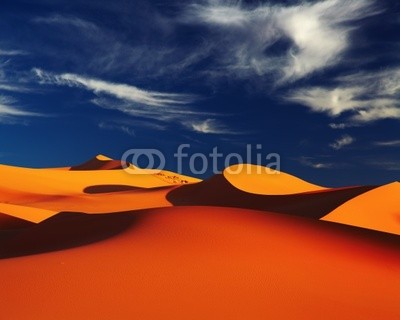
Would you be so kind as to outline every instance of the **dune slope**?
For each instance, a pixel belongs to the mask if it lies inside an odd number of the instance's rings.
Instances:
[[[74,166],[73,166],[69,169],[73,171],[80,170],[115,170],[122,169],[121,161],[117,160],[114,160],[106,156],[102,155],[97,155],[97,156],[93,158],[82,164]]]
[[[102,241],[92,242],[65,250],[0,260],[0,279],[2,286],[0,301],[2,318],[11,319],[142,319],[318,319],[323,315],[324,319],[399,319],[398,302],[400,298],[400,238],[384,234],[378,237],[376,232],[295,217],[241,209],[193,207],[180,207],[108,215],[114,234],[107,234]],[[82,231],[89,228],[98,217],[90,215],[83,219],[68,214],[44,223],[40,229],[19,232],[19,251],[42,235],[42,244],[48,240],[59,241],[70,237],[56,239],[45,230],[48,226],[52,232],[72,233],[76,226],[71,220],[79,221]],[[97,222],[96,234],[102,234],[103,222]]]
[[[248,164],[243,164],[239,165],[234,165],[227,168],[222,172],[227,181],[237,188],[248,193],[268,195],[283,195],[300,193],[325,190],[326,188],[310,183],[289,174],[260,166]]]
[[[282,195],[270,195],[254,194],[240,190],[228,182],[224,175],[216,175],[211,178],[197,184],[185,185],[173,189],[168,193],[167,198],[173,205],[178,206],[184,205],[185,206],[193,205],[198,206],[215,206],[245,208],[297,215],[317,219],[321,218],[346,201],[375,187],[370,186],[339,189],[330,189],[306,193]]]
[[[360,195],[346,202],[321,219],[322,220],[341,223],[370,229],[397,234],[400,235],[400,182],[395,182],[380,187]]]

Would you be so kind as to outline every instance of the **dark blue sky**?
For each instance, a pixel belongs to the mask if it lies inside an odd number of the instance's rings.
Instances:
[[[189,154],[199,152],[210,153],[216,145],[222,153],[236,152],[244,156],[247,144],[261,144],[263,154],[274,152],[281,154],[281,169],[314,182],[330,186],[353,184],[378,184],[400,179],[400,31],[400,5],[397,1],[341,0],[311,1],[243,1],[214,0],[204,1],[63,1],[59,0],[13,1],[3,0],[0,8],[0,163],[37,167],[70,165],[82,162],[100,153],[117,159],[129,148],[158,148],[166,154],[168,169],[176,170],[173,155],[180,143],[190,143]]]

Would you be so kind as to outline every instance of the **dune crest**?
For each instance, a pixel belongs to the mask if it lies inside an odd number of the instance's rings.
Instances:
[[[58,211],[54,211],[50,210],[31,207],[27,206],[11,204],[4,203],[0,203],[0,212],[17,218],[32,222],[37,223],[49,218],[58,213]]]
[[[260,210],[279,213],[283,213],[317,219],[321,218],[343,203],[354,197],[372,189],[372,186],[332,189],[328,189],[320,191],[289,194],[255,194],[241,190],[232,185],[223,175],[216,175],[208,179],[199,183],[185,185],[171,189],[167,195],[167,199],[175,206],[213,206],[242,208]]]
[[[358,196],[346,202],[321,219],[325,221],[335,222],[391,233],[400,235],[400,182],[394,182],[389,184],[379,187]]]
[[[122,169],[121,161],[113,159],[101,154],[100,154],[82,164],[74,166],[73,166],[69,169],[73,171],[78,170],[117,170]]]
[[[223,174],[227,181],[237,188],[248,193],[268,195],[284,195],[310,192],[326,190],[327,188],[307,182],[301,179],[289,174],[271,169],[266,167],[249,164],[240,164],[238,165],[234,165],[229,167],[224,170]]]

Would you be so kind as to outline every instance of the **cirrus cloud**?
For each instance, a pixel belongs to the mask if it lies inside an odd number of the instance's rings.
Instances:
[[[303,2],[289,6],[274,5],[266,3],[253,7],[246,6],[239,1],[233,3],[228,1],[209,1],[202,4],[189,4],[180,20],[185,23],[202,25],[209,27],[212,31],[212,37],[217,37],[221,55],[219,62],[223,68],[233,74],[241,76],[255,73],[260,75],[271,74],[279,74],[278,84],[299,79],[334,65],[340,61],[342,55],[350,45],[351,33],[355,26],[349,26],[358,20],[380,12],[374,6],[373,1],[367,0],[342,1],[336,0],[326,0],[318,2]],[[279,46],[283,48],[278,55],[273,53],[273,48]]]
[[[337,139],[334,143],[330,144],[330,148],[331,147],[336,150],[339,150],[346,146],[350,145],[355,142],[355,139],[349,135],[343,135],[341,138]]]

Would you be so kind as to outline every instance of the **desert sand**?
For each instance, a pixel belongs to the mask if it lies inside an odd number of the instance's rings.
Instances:
[[[322,220],[341,223],[370,229],[397,234],[400,235],[400,182],[394,182],[369,191],[351,199],[340,206],[324,217],[323,216]]]
[[[356,186],[333,189],[321,187],[287,174],[264,175],[242,173],[236,176],[229,170],[204,181],[166,171],[158,172],[149,170],[144,174],[128,174],[121,169],[120,162],[103,156],[98,156],[81,165],[64,168],[33,169],[0,165],[0,296],[1,318],[10,319],[307,319],[400,319],[400,237],[392,231],[398,230],[399,183],[382,186]]]
[[[225,169],[223,173],[225,179],[237,188],[243,191],[255,194],[274,195],[279,195],[294,194],[308,192],[325,190],[327,188],[313,184],[298,178],[292,175],[272,169],[260,166],[248,164],[241,164],[237,165],[233,165]]]
[[[0,183],[0,212],[21,218],[25,216],[27,221],[40,222],[59,212],[70,211],[76,211],[86,213],[107,213],[115,211],[121,211],[168,206],[172,205],[166,200],[166,195],[171,187],[187,183],[199,182],[201,180],[165,171],[152,173],[150,169],[144,174],[128,174],[120,168],[115,168],[119,162],[100,155],[82,165],[75,166],[86,170],[68,168],[32,169],[0,165],[0,175],[2,179]],[[20,210],[15,210],[15,206],[19,206]],[[29,208],[33,209],[29,212]]]

